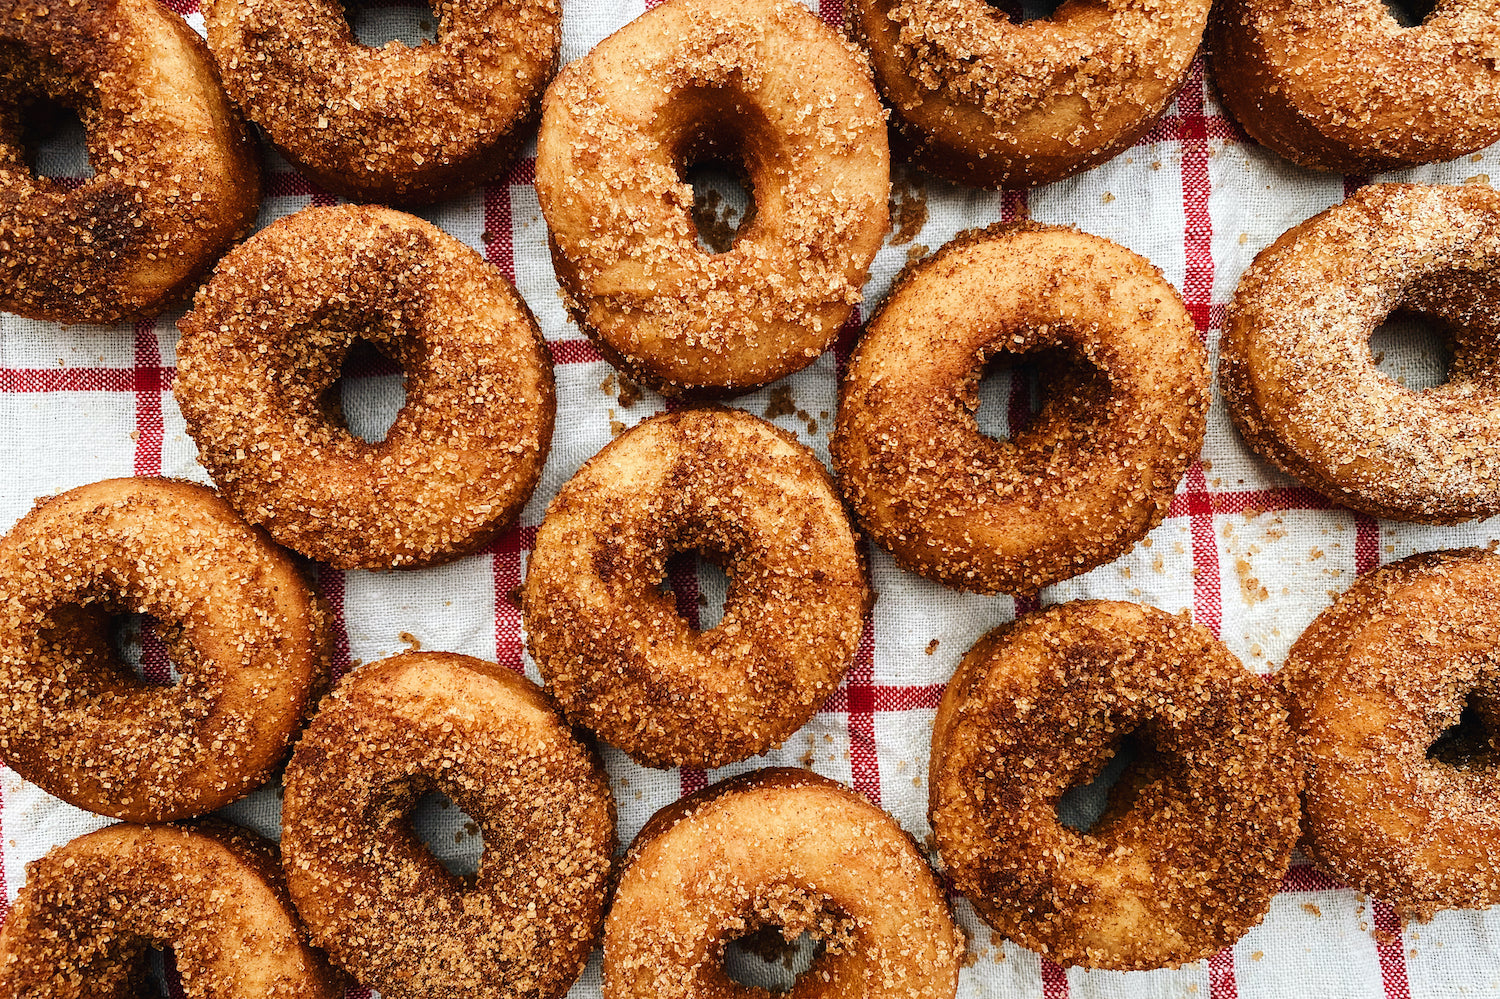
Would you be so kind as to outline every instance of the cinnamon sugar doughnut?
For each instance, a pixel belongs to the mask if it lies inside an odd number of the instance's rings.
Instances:
[[[705,409],[659,415],[624,433],[580,469],[551,503],[529,560],[523,598],[528,648],[567,716],[648,766],[719,766],[770,750],[802,726],[835,689],[855,655],[870,597],[863,563],[836,491],[815,455],[784,431],[741,411]],[[658,590],[670,555],[693,549],[722,566],[730,581],[721,622],[711,630],[696,631],[676,613],[673,595]]]
[[[1179,478],[1203,445],[1208,392],[1205,353],[1176,291],[1148,261],[1112,242],[1074,230],[1028,223],[962,232],[933,256],[905,270],[868,326],[843,382],[832,455],[842,490],[863,526],[904,568],[951,586],[983,592],[1029,593],[1117,558],[1163,519]],[[1005,442],[982,435],[976,423],[978,384],[989,359],[1040,354],[1047,391],[1042,410],[1030,427]]]
[[[292,549],[339,568],[419,567],[447,562],[482,548],[514,521],[536,485],[550,446],[555,407],[551,360],[535,321],[509,282],[468,248],[425,221],[387,208],[342,206],[306,209],[276,222],[226,256],[184,320],[174,392],[205,468],[240,513]],[[345,427],[335,388],[342,362],[356,338],[367,340],[402,366],[406,375],[406,402],[381,443],[366,443]]]
[[[408,653],[358,668],[323,703],[286,770],[282,845],[291,894],[318,944],[327,948],[334,962],[389,999],[442,995],[454,999],[546,999],[563,996],[578,977],[598,935],[615,842],[614,813],[607,777],[594,752],[579,742],[547,697],[524,677],[491,663],[448,653]],[[408,814],[420,796],[433,790],[447,795],[482,828],[484,848],[477,874],[469,881],[448,873],[415,836]]]
[[[1205,958],[1233,942],[1263,918],[1287,868],[1298,833],[1300,783],[1292,763],[1293,742],[1279,693],[1253,675],[1205,628],[1154,608],[1121,602],[1080,601],[1047,608],[989,632],[967,653],[944,694],[935,723],[929,779],[929,815],[944,864],[955,886],[1000,934],[1063,964],[1125,971],[1175,966]],[[1144,745],[1111,794],[1104,816],[1085,834],[1059,823],[1057,802],[1069,788],[1090,783],[1130,735]]]
[[[325,679],[329,650],[328,617],[288,555],[241,521],[228,504],[203,486],[169,479],[114,479],[87,485],[39,502],[0,542],[0,688],[0,755],[17,773],[71,804],[118,818],[150,822],[202,814],[236,799],[265,782],[284,759],[310,699]],[[119,661],[109,642],[110,617],[122,613],[146,614],[182,678],[172,687],[149,687]]]
[[[1319,865],[1358,889],[1390,902],[1403,917],[1430,918],[1438,909],[1486,907],[1500,902],[1500,777],[1495,768],[1500,717],[1500,556],[1481,549],[1419,554],[1367,574],[1316,619],[1295,645],[1282,672],[1306,774],[1307,851]],[[1445,730],[1458,724],[1466,707],[1476,710],[1484,729],[1484,741],[1467,753],[1445,754],[1439,741]]]
[[[1000,9],[981,0],[854,0],[849,13],[854,33],[869,50],[880,91],[893,110],[892,122],[901,152],[924,169],[953,182],[989,187],[1027,187],[1059,180],[1107,160],[1139,139],[1161,116],[1181,86],[1201,40],[1210,6],[1209,0],[1069,0],[1049,16],[1015,24]]]
[[[356,201],[417,205],[455,196],[480,183],[503,176],[536,124],[541,94],[557,68],[561,12],[558,0],[473,0],[433,3],[437,39],[413,49],[396,40],[374,49],[356,41],[340,0],[208,0],[202,5],[207,35],[231,95],[292,163],[323,186]]]
[[[1215,80],[1226,109],[1253,138],[1302,167],[1346,173],[1365,173],[1452,159],[1500,140],[1500,3],[1495,0],[1443,0],[1419,26],[1403,27],[1381,0],[1225,0],[1217,5],[1208,29]]]
[[[883,114],[864,59],[796,0],[666,0],[617,32],[560,73],[546,95],[538,147],[536,190],[549,227],[554,265],[572,317],[616,366],[665,394],[745,392],[805,367],[829,346],[858,301],[870,264],[889,227],[889,157]],[[742,162],[753,193],[754,213],[727,252],[712,255],[698,247],[685,168],[709,159]]]
[[[1229,411],[1248,444],[1275,465],[1336,502],[1373,515],[1429,523],[1451,523],[1500,513],[1500,204],[1500,194],[1485,186],[1372,185],[1288,231],[1260,254],[1241,280],[1227,314],[1221,345],[1220,379]],[[1426,317],[1447,333],[1454,355],[1446,384],[1413,392],[1377,369],[1368,344],[1373,331],[1398,307]]]
[[[182,295],[228,243],[253,225],[260,197],[259,165],[254,142],[227,100],[206,46],[179,16],[152,0],[76,0],[64,4],[0,0],[0,309],[35,318],[70,323],[106,323],[153,314]],[[73,188],[33,172],[23,140],[24,123],[45,100],[73,109],[83,124],[93,176]]]
[[[754,931],[776,927],[788,942],[805,932],[817,938],[824,949],[790,993],[800,999],[845,996],[879,999],[953,999],[963,947],[940,886],[908,835],[887,815],[845,787],[806,770],[772,767],[716,784],[657,812],[631,844],[606,923],[603,970],[605,999],[696,999],[700,997],[765,994],[733,984],[724,968],[725,945]]]
[[[246,999],[342,999],[347,983],[308,942],[289,900],[273,843],[222,822],[206,821],[185,826],[116,824],[80,837],[28,865],[25,882],[0,933],[0,999],[94,999],[152,994],[146,974],[149,949],[171,947],[186,996]]]

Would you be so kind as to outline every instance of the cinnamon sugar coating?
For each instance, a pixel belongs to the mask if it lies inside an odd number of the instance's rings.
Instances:
[[[327,611],[309,590],[294,562],[260,531],[249,528],[213,491],[185,481],[118,478],[88,485],[40,502],[0,543],[0,727],[0,754],[20,775],[74,805],[118,818],[149,822],[202,814],[238,798],[268,780],[283,760],[326,673],[330,647]],[[109,641],[111,615],[145,613],[181,677],[173,687],[149,687],[120,662]]]
[[[508,281],[470,249],[429,223],[387,208],[340,206],[306,209],[274,223],[225,257],[179,327],[182,333],[174,392],[204,465],[240,513],[292,549],[339,568],[415,567],[443,563],[482,548],[514,521],[536,485],[550,445],[556,405],[551,360],[533,316]],[[335,382],[355,338],[364,338],[400,365],[406,374],[406,401],[382,442],[370,444],[353,436],[344,425]]]
[[[1500,905],[1500,772],[1496,768],[1500,727],[1500,556],[1482,549],[1419,554],[1367,574],[1312,623],[1294,646],[1282,673],[1306,775],[1307,852],[1319,865],[1353,886],[1391,903],[1403,917],[1429,918],[1439,909]],[[1428,750],[1450,726],[1457,725],[1466,703],[1477,712],[1485,730],[1482,743],[1454,756]]]
[[[830,446],[842,491],[867,532],[908,570],[957,588],[987,592],[1030,593],[1115,559],[1162,521],[1180,476],[1202,447],[1209,390],[1205,353],[1177,292],[1148,261],[1109,241],[1071,229],[1027,223],[962,232],[933,256],[904,270],[863,335],[841,387],[838,424]],[[1039,356],[1046,388],[1043,408],[1029,428],[1003,442],[981,434],[976,423],[979,383],[988,360],[1023,355]]]
[[[180,826],[116,824],[75,839],[27,865],[26,880],[0,934],[0,999],[121,999],[150,994],[146,962],[151,948],[171,947],[187,999],[342,999],[348,982],[310,945],[287,895],[274,844],[221,821],[209,820]]]
[[[1210,956],[1262,920],[1288,866],[1298,832],[1300,781],[1293,763],[1293,742],[1280,692],[1251,674],[1207,629],[1154,608],[1121,602],[1080,601],[1047,608],[989,632],[967,653],[944,694],[935,724],[929,779],[929,814],[943,862],[955,885],[1000,934],[1063,964],[1120,970],[1173,967]],[[1104,816],[1085,834],[1059,823],[1057,804],[1067,789],[1092,782],[1131,733],[1144,745],[1111,793]]]
[[[1278,467],[1334,501],[1377,516],[1443,525],[1500,513],[1500,210],[1500,194],[1486,186],[1438,187],[1392,184],[1367,186],[1343,202],[1289,230],[1259,255],[1240,281],[1227,314],[1221,343],[1220,380],[1231,417],[1249,445]],[[1454,355],[1447,383],[1420,392],[1409,389],[1377,370],[1369,346],[1370,336],[1398,307],[1426,317],[1447,334]]]
[[[713,785],[658,812],[631,844],[606,923],[603,966],[605,999],[693,999],[766,994],[731,982],[723,966],[727,943],[774,926],[789,943],[806,931],[824,948],[792,992],[800,999],[841,996],[881,999],[953,999],[963,945],[938,882],[908,835],[887,815],[845,787],[806,770],[772,767]]]
[[[869,265],[889,227],[889,157],[884,116],[863,56],[795,0],[667,0],[618,31],[560,73],[545,98],[535,185],[550,231],[554,265],[572,317],[614,364],[663,394],[735,394],[766,384],[806,366],[829,346],[859,300]],[[682,177],[687,166],[714,159],[740,162],[753,189],[754,215],[725,253],[711,254],[697,246],[692,190]]]
[[[355,669],[324,702],[286,769],[282,849],[292,896],[318,944],[363,984],[391,999],[443,996],[452,999],[552,999],[563,996],[579,975],[599,933],[615,841],[614,810],[606,775],[594,752],[579,742],[546,695],[522,676],[490,663],[449,653],[407,653]],[[445,794],[473,818],[483,832],[484,852],[473,880],[450,875],[417,838],[408,815],[418,798],[433,790]]]
[[[260,196],[259,166],[255,144],[225,96],[206,45],[177,15],[153,0],[75,0],[65,3],[0,0],[0,309],[35,318],[70,323],[106,323],[153,314],[182,296],[226,245],[253,225]],[[75,111],[83,124],[93,176],[74,188],[34,173],[23,140],[24,124],[44,97]]]
[[[852,31],[869,50],[881,94],[892,107],[898,153],[946,180],[986,187],[1027,187],[1056,181],[1107,160],[1136,141],[1160,117],[1175,96],[1198,48],[1210,7],[1209,0],[1069,0],[1050,16],[1013,24],[1003,11],[981,0],[854,0],[849,8]]]
[[[287,158],[321,185],[352,200],[416,206],[455,196],[475,185],[503,176],[535,127],[541,96],[557,67],[561,12],[559,0],[436,0],[431,6],[437,25],[437,40],[413,49],[396,40],[374,49],[356,41],[340,0],[205,0],[203,11],[208,38],[231,95]]]
[[[1452,159],[1500,140],[1500,0],[1443,0],[1417,27],[1402,27],[1382,0],[1224,0],[1216,6],[1208,31],[1214,77],[1226,109],[1252,137],[1277,153],[1307,168],[1348,173],[1366,173]]]
[[[835,689],[855,654],[871,597],[853,532],[832,483],[815,455],[791,435],[739,410],[699,409],[656,416],[624,433],[580,469],[550,505],[528,564],[523,607],[528,646],[545,680],[569,717],[648,766],[721,766],[776,747],[806,722]],[[658,591],[670,555],[690,549],[720,564],[730,581],[722,619],[715,628],[697,632],[677,614],[672,593]]]

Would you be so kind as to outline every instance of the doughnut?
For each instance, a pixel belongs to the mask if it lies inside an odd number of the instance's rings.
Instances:
[[[993,188],[1023,188],[1060,180],[1103,162],[1134,143],[1159,119],[1179,90],[1201,41],[1210,6],[1209,0],[1121,0],[1066,2],[1051,16],[1013,24],[1002,10],[982,0],[853,0],[849,17],[854,35],[869,51],[879,89],[891,109],[896,151],[929,172],[956,183]]]
[[[287,159],[322,186],[353,201],[419,205],[454,197],[481,183],[502,177],[535,128],[541,95],[558,67],[561,11],[558,0],[479,0],[433,3],[437,39],[413,49],[396,40],[374,49],[356,41],[340,0],[205,0],[203,7],[208,43],[219,63],[228,92]]]
[[[153,0],[75,0],[66,4],[0,0],[0,309],[29,317],[66,323],[107,323],[152,315],[181,297],[231,241],[247,232],[254,223],[260,199],[259,161],[254,141],[225,96],[207,47],[179,16]],[[24,140],[25,123],[50,102],[72,109],[83,123],[93,175],[75,188],[33,172]]]
[[[652,417],[617,438],[579,470],[550,504],[528,563],[523,602],[528,649],[566,715],[649,767],[716,767],[773,749],[803,725],[834,691],[854,657],[871,597],[863,561],[836,490],[815,455],[790,434],[742,411],[697,408]],[[699,632],[678,615],[672,593],[659,591],[670,555],[690,550],[721,566],[730,580],[721,622]]]
[[[884,117],[864,58],[796,0],[668,0],[628,24],[561,72],[544,97],[535,186],[550,233],[553,262],[570,315],[610,362],[662,394],[733,395],[803,369],[828,347],[859,301],[871,262],[889,228],[889,153]],[[728,252],[711,254],[698,246],[686,169],[707,161],[742,165],[754,207]]]
[[[116,824],[74,839],[27,866],[26,880],[0,933],[0,999],[93,999],[148,995],[147,961],[151,948],[171,948],[187,996],[245,999],[342,999],[347,984],[305,940],[306,934],[289,900],[273,843],[226,823],[210,820],[185,826]]]
[[[1281,673],[1305,772],[1306,851],[1318,865],[1354,887],[1391,903],[1402,916],[1428,920],[1439,909],[1500,905],[1500,789],[1494,773],[1500,709],[1500,554],[1471,549],[1416,555],[1366,574],[1314,621],[1295,644]],[[1442,753],[1438,738],[1473,710],[1484,728],[1483,743],[1457,755]]]
[[[908,835],[888,815],[838,783],[798,768],[769,768],[719,783],[658,811],[631,843],[606,922],[603,967],[606,999],[682,999],[765,994],[733,984],[724,968],[725,945],[759,930],[777,929],[788,943],[804,932],[818,939],[822,951],[791,992],[799,999],[844,996],[878,999],[954,999],[964,947],[941,888]]]
[[[1293,761],[1293,740],[1279,692],[1249,672],[1207,629],[1155,608],[1114,601],[1076,601],[1028,614],[983,636],[965,655],[943,697],[935,723],[929,779],[929,815],[940,854],[954,885],[998,933],[1061,964],[1120,971],[1172,967],[1200,960],[1231,944],[1264,917],[1288,867],[1298,833],[1300,784]],[[1128,738],[1140,746],[1095,826],[1082,833],[1058,821],[1058,802],[1068,789],[1092,782]]]
[[[1257,141],[1300,166],[1318,170],[1362,174],[1452,159],[1500,140],[1500,3],[1495,0],[1444,0],[1416,27],[1403,27],[1381,0],[1220,0],[1207,28],[1213,74],[1225,109]]]
[[[516,672],[466,656],[444,653],[406,653],[356,669],[325,699],[285,772],[282,851],[292,897],[320,947],[361,983],[392,999],[442,995],[454,999],[552,999],[563,996],[578,977],[598,937],[615,842],[614,809],[606,774],[592,750],[580,743],[544,693]],[[482,829],[484,849],[476,876],[469,880],[449,873],[417,839],[408,815],[420,797],[436,790],[452,799]]]
[[[1114,560],[1163,520],[1179,478],[1203,446],[1209,390],[1205,353],[1177,292],[1148,261],[1110,241],[1067,228],[1026,223],[962,232],[936,254],[904,271],[866,329],[843,382],[831,450],[841,489],[867,533],[909,571],[963,590],[1025,594]],[[1030,427],[1005,442],[982,435],[976,422],[978,387],[988,361],[1030,356],[1043,371],[1044,405]]]
[[[1500,205],[1500,194],[1486,186],[1373,185],[1288,231],[1261,253],[1241,279],[1227,313],[1221,342],[1220,380],[1230,415],[1247,443],[1270,462],[1333,501],[1379,517],[1443,524],[1500,514]],[[1438,324],[1450,341],[1453,357],[1447,384],[1414,392],[1378,370],[1370,353],[1369,338],[1388,315],[1400,307]]]
[[[279,543],[336,568],[408,568],[444,563],[483,548],[513,522],[533,491],[550,447],[556,405],[551,360],[533,316],[507,280],[467,247],[424,220],[379,207],[308,208],[279,220],[227,255],[182,321],[175,395],[204,465],[227,498],[250,523],[263,525]],[[352,436],[343,421],[336,384],[345,356],[356,340],[365,340],[401,366],[406,376],[406,402],[381,443],[369,443]]]
[[[268,780],[284,759],[311,701],[324,683],[331,651],[328,612],[312,594],[294,562],[211,491],[193,483],[155,479],[114,479],[87,485],[39,502],[0,542],[0,689],[0,755],[16,773],[70,804],[116,818],[152,822],[203,814],[240,797]],[[149,686],[118,659],[109,637],[112,615],[146,614],[181,677],[173,687]]]

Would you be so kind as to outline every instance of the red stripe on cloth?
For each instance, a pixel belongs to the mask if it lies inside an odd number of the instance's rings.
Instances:
[[[484,232],[483,237],[486,259],[500,270],[513,285],[515,281],[515,253],[510,185],[508,181],[489,184],[484,187]]]
[[[1212,223],[1208,207],[1211,184],[1208,166],[1207,119],[1204,114],[1204,80],[1202,55],[1196,57],[1177,99],[1182,125],[1180,132],[1182,147],[1181,182],[1185,221],[1184,238],[1185,272],[1183,294],[1189,312],[1193,317],[1201,337],[1206,339],[1211,323],[1210,308],[1215,266],[1212,251]]]
[[[1001,193],[1001,221],[1009,223],[1029,219],[1029,206],[1028,191],[1024,189],[1003,189]]]
[[[1380,526],[1377,520],[1367,514],[1357,513],[1355,517],[1356,536],[1355,541],[1355,567],[1356,575],[1361,575],[1380,566]]]
[[[1193,556],[1193,617],[1196,622],[1208,628],[1216,635],[1220,633],[1222,621],[1219,560],[1215,533],[1212,497],[1208,490],[1201,462],[1194,462],[1186,477],[1187,495],[1185,500],[1189,517]]]
[[[136,411],[136,440],[133,472],[137,476],[159,476],[162,470],[162,451],[164,430],[161,398],[164,385],[161,352],[153,321],[142,321],[136,325],[134,342]]]
[[[105,392],[133,392],[137,390],[138,377],[136,368],[53,368],[49,369],[5,368],[0,370],[0,393]]]
[[[876,806],[881,804],[880,778],[873,723],[876,709],[876,688],[873,681],[874,622],[872,613],[867,613],[853,664],[841,688],[844,694],[850,744],[851,776],[854,788]]]
[[[266,175],[264,192],[266,197],[281,197],[304,196],[310,197],[312,204],[318,206],[329,206],[338,202],[337,197],[301,174],[290,172],[277,172]]]
[[[818,12],[823,21],[837,34],[843,37],[847,20],[847,10],[845,0],[818,0]]]
[[[1203,114],[1203,107],[1200,95],[1196,110],[1190,114],[1183,106],[1179,96],[1179,109],[1185,113],[1164,115],[1136,142],[1135,146],[1188,139],[1211,139],[1230,142],[1249,142],[1249,138],[1232,120],[1219,116]],[[1191,75],[1183,90],[1195,85]],[[1201,80],[1201,62],[1195,64]]]
[[[691,767],[684,767],[679,770],[680,784],[680,794],[685,797],[703,789],[708,784],[706,772],[702,769]]]
[[[554,365],[599,362],[605,360],[591,340],[561,340],[549,341],[547,345]]]
[[[1232,947],[1225,947],[1208,959],[1209,987],[1209,999],[1237,999],[1238,995],[1234,961],[1234,953]]]
[[[1335,505],[1325,497],[1305,487],[1290,487],[1253,490],[1197,493],[1190,490],[1178,493],[1173,499],[1168,512],[1169,517],[1189,516],[1193,512],[1192,504],[1206,500],[1214,514],[1241,514],[1254,511],[1287,510],[1312,511],[1332,509]]]
[[[937,708],[945,690],[945,683],[920,686],[896,686],[869,684],[864,689],[868,698],[869,708],[874,713],[888,713]],[[839,687],[820,710],[827,712],[849,712],[849,692],[847,684]]]
[[[8,887],[3,860],[4,854],[3,848],[0,848],[0,925],[8,919],[11,909]],[[0,844],[5,843],[4,832],[4,801],[3,782],[0,782]]]
[[[1310,864],[1300,864],[1290,867],[1284,876],[1280,891],[1286,892],[1302,892],[1329,891],[1347,888],[1345,884],[1323,871]]]
[[[344,571],[321,565],[317,571],[317,589],[328,607],[331,616],[330,627],[333,648],[330,669],[331,679],[336,682],[352,669],[352,659],[345,619],[346,580]]]
[[[528,532],[517,526],[505,532],[491,547],[494,594],[495,653],[497,664],[524,674],[522,627],[522,614],[518,602],[522,583],[521,556],[525,540],[534,540],[534,530]]]
[[[1044,999],[1067,999],[1071,993],[1065,970],[1056,963],[1046,958],[1040,958],[1040,970]]]
[[[198,0],[161,0],[162,3],[174,12],[184,17],[191,14],[200,12],[200,5]]]
[[[1371,907],[1375,933],[1376,947],[1386,999],[1410,999],[1411,994],[1409,985],[1406,954],[1400,921],[1390,905],[1381,901],[1372,899]]]

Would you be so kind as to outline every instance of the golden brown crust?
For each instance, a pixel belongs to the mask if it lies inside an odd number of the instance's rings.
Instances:
[[[324,702],[286,769],[282,847],[292,895],[318,943],[362,983],[393,999],[441,995],[461,999],[553,999],[564,995],[580,973],[600,931],[614,844],[614,810],[606,774],[596,756],[577,740],[549,700],[522,676],[469,657],[443,653],[408,653],[356,669]],[[407,814],[419,797],[430,790],[445,793],[483,830],[484,853],[472,884],[449,874],[416,837]]]
[[[1303,167],[1346,173],[1368,173],[1454,158],[1500,140],[1500,0],[1446,0],[1417,27],[1403,28],[1380,0],[1226,0],[1216,5],[1208,30],[1215,80],[1227,110],[1259,142]]]
[[[259,162],[252,138],[222,92],[217,72],[202,40],[175,14],[151,0],[87,0],[75,3],[36,4],[25,0],[0,0],[0,310],[67,323],[107,323],[155,313],[181,296],[223,248],[253,225],[260,196]],[[35,101],[44,96],[76,111],[85,127],[93,176],[71,190],[55,180],[35,175],[27,162],[21,129]]]
[[[542,93],[557,69],[561,12],[558,0],[442,0],[432,4],[438,35],[433,43],[411,48],[395,40],[377,49],[357,43],[339,0],[208,0],[204,5],[205,28],[231,94],[285,156],[322,185],[352,200],[417,205],[452,197],[477,184],[503,175],[535,126]]]
[[[1391,903],[1403,916],[1427,919],[1440,909],[1486,907],[1500,902],[1500,777],[1495,768],[1500,717],[1500,556],[1481,549],[1419,554],[1367,574],[1316,619],[1294,646],[1282,672],[1306,774],[1307,849],[1318,864],[1353,886]],[[1474,756],[1451,759],[1428,757],[1428,750],[1446,729],[1457,724],[1466,702],[1479,710],[1488,741]]]
[[[536,190],[551,233],[554,264],[573,318],[637,379],[665,394],[736,394],[803,368],[828,347],[860,298],[870,263],[889,227],[889,156],[883,113],[863,58],[795,0],[669,0],[635,20],[560,73],[546,96],[538,148]],[[699,247],[690,211],[694,199],[681,171],[700,158],[742,159],[755,199],[755,216],[726,253],[710,254]]]
[[[1026,187],[1057,181],[1108,159],[1143,135],[1166,109],[1181,86],[1201,39],[1210,6],[1208,0],[1070,0],[1051,16],[1013,25],[1003,11],[981,0],[856,0],[849,9],[853,33],[869,50],[881,93],[892,108],[903,154],[924,169],[954,182],[987,187]]]
[[[825,950],[798,980],[798,997],[862,996],[866,999],[953,999],[963,947],[939,885],[909,837],[890,817],[841,785],[804,770],[777,768],[757,771],[708,788],[657,813],[632,844],[607,919],[603,970],[605,999],[682,999],[737,994],[723,967],[725,945],[758,929],[776,927],[789,942],[805,931],[822,941]]]
[[[288,547],[339,568],[418,567],[446,562],[484,547],[515,520],[537,483],[551,440],[556,405],[551,360],[533,317],[508,281],[467,247],[420,219],[384,208],[342,206],[304,210],[276,222],[225,257],[183,320],[175,394],[204,465],[231,503]],[[357,336],[372,342],[406,371],[406,402],[381,443],[371,444],[352,436],[330,394],[346,353]]]
[[[1251,447],[1278,467],[1334,501],[1377,516],[1441,524],[1500,514],[1500,194],[1485,186],[1372,185],[1290,230],[1259,255],[1241,279],[1227,314],[1220,349],[1220,382],[1231,417]],[[1446,383],[1420,392],[1404,387],[1377,369],[1368,344],[1373,331],[1398,307],[1429,317],[1448,333],[1455,357]]]
[[[189,994],[247,999],[341,999],[348,984],[308,943],[279,873],[274,845],[240,829],[213,820],[181,826],[116,824],[76,839],[27,866],[27,879],[0,934],[0,999],[129,999],[146,993],[146,957],[151,947],[170,946]]]
[[[941,856],[955,885],[998,932],[1061,963],[1126,971],[1175,966],[1205,958],[1236,940],[1265,915],[1288,864],[1298,834],[1298,778],[1292,762],[1292,739],[1279,691],[1250,674],[1210,632],[1182,617],[1126,602],[1081,601],[1048,608],[988,633],[965,656],[938,709],[929,779],[929,814]],[[1065,791],[1093,780],[1131,732],[1146,745],[1113,792],[1106,814],[1085,834],[1060,824],[1056,807]]]
[[[261,532],[246,526],[227,503],[202,485],[170,480],[122,479],[94,483],[42,501],[0,541],[0,683],[8,693],[0,704],[0,752],[16,772],[74,805],[119,818],[148,822],[201,814],[236,799],[267,780],[285,756],[310,700],[326,675],[331,648],[326,611],[312,595],[293,561]],[[170,688],[149,688],[116,659],[107,632],[110,615],[141,612],[150,616],[182,680]]]
[[[963,232],[932,257],[906,270],[868,326],[841,387],[838,426],[830,445],[841,489],[867,532],[909,570],[955,587],[986,592],[1028,593],[1116,558],[1163,520],[1180,475],[1203,446],[1209,379],[1204,351],[1177,293],[1149,262],[1112,242],[1069,229],[1025,223]],[[986,360],[1039,351],[1059,351],[1062,360],[1050,364],[1046,402],[1033,425],[1009,441],[997,441],[981,434],[975,421],[978,385]]]
[[[793,734],[833,692],[854,657],[870,598],[864,566],[836,490],[815,455],[788,433],[741,411],[702,408],[656,416],[623,434],[581,468],[552,502],[529,559],[524,601],[528,648],[567,715],[646,765],[717,767],[768,750]],[[673,595],[657,591],[672,553],[694,549],[721,563],[730,580],[722,621],[710,630],[696,631],[676,613]]]

